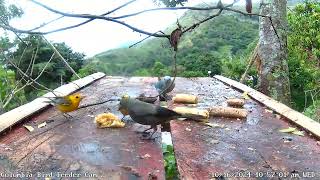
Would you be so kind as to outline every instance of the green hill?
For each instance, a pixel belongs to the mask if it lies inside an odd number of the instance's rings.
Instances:
[[[251,18],[233,13],[226,13],[201,25],[190,32],[184,34],[179,45],[179,51],[177,57],[177,63],[184,70],[192,70],[192,67],[188,69],[186,66],[191,66],[197,57],[203,55],[207,56],[208,55],[215,65],[219,64],[220,59],[226,56],[230,57],[237,54],[240,54],[247,49],[248,45],[254,41],[258,36],[258,18]],[[167,39],[163,38],[150,38],[150,39],[132,48],[122,48],[110,50],[101,53],[88,60],[88,64],[84,68],[102,71],[112,75],[148,75],[147,70],[153,67],[156,61],[159,61],[166,66],[172,66],[172,50]],[[187,11],[179,20],[180,24],[185,27],[189,26],[212,13],[208,11]],[[165,32],[171,32],[177,25],[170,26]],[[200,68],[202,72],[206,69]],[[209,65],[208,62],[205,66]]]

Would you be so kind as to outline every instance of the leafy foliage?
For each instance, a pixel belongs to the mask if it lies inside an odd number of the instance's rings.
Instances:
[[[288,20],[290,31],[288,37],[288,61],[290,76],[290,80],[292,96],[292,100],[296,109],[301,110],[305,108],[305,100],[307,100],[306,106],[312,106],[315,108],[310,96],[307,92],[306,97],[304,92],[319,88],[320,80],[320,20],[320,2],[312,1],[307,1],[303,4],[298,4],[288,15]],[[314,99],[319,99],[320,95],[318,94]]]
[[[224,54],[225,54],[223,59],[222,57],[222,75],[226,77],[239,81],[242,75],[245,71],[247,65],[248,65],[250,58],[251,54],[253,51],[257,43],[257,39],[248,45],[247,49],[242,52],[235,55],[230,55],[232,54],[227,55],[228,50],[227,49],[230,47],[225,47]],[[253,66],[249,69],[248,76],[257,76],[257,72],[255,67]],[[245,82],[249,85],[252,86],[251,82]]]
[[[304,110],[304,114],[317,121],[320,122],[320,100],[313,102],[313,104],[312,104]]]
[[[22,90],[16,94],[12,97],[11,103],[9,103],[3,110],[2,108],[4,104],[1,104],[9,97],[11,93],[14,89],[17,82],[15,80],[15,73],[12,71],[2,67],[1,65],[0,67],[0,114],[3,113],[3,112],[14,108],[25,103],[27,101],[26,100]]]
[[[178,173],[177,169],[175,155],[174,157],[173,147],[172,145],[162,144],[162,149],[164,157],[164,163],[166,175],[166,179],[169,180],[175,180],[179,179],[178,177]]]
[[[34,79],[43,71],[42,75],[37,79],[38,82],[45,85],[50,88],[55,88],[62,83],[67,82],[71,80],[72,73],[67,69],[61,59],[57,56],[53,57],[50,63],[48,62],[52,55],[53,51],[47,43],[39,36],[30,36],[23,38],[24,42],[20,42],[17,46],[17,49],[13,53],[13,62],[18,65],[20,69]],[[84,54],[73,52],[71,48],[64,43],[55,43],[54,45],[60,53],[68,62],[72,68],[76,71],[80,69],[83,63]],[[36,89],[41,88],[35,85],[32,86],[28,86],[24,88],[25,95],[28,100],[31,100],[45,92]],[[15,79],[20,81],[23,77],[17,69],[11,67],[14,72],[15,70]],[[23,79],[22,82],[23,84],[27,83],[26,79]]]
[[[161,77],[166,75],[167,73],[168,75],[168,69],[165,67],[166,66],[159,61],[156,61],[154,64],[153,68],[152,69],[153,73],[152,74],[157,77]]]
[[[209,71],[213,74],[221,74],[221,64],[220,57],[216,55],[210,54],[201,54],[199,55],[193,54],[187,56],[182,60],[181,64],[185,69],[185,71],[181,73],[182,76],[189,77],[195,77],[208,76],[207,72]]]
[[[2,109],[7,99],[11,97],[9,96],[16,86],[15,86],[18,82],[15,81],[15,74],[13,71],[9,70],[5,64],[5,55],[10,56],[11,54],[10,49],[14,47],[16,43],[10,41],[6,33],[4,33],[0,38],[0,114],[15,107],[23,104],[26,100],[23,93],[21,92],[17,93],[16,95],[12,97],[11,102],[11,103],[7,105],[4,109]],[[7,25],[11,19],[19,17],[23,14],[22,10],[13,5],[6,5],[4,0],[0,0],[0,24],[2,24]]]
[[[10,20],[17,17],[21,17],[23,13],[23,11],[19,8],[17,6],[13,5],[6,6],[5,2],[4,0],[0,0],[0,23],[5,25],[9,23]]]
[[[187,0],[153,0],[154,2],[159,4],[160,3],[161,3],[168,7],[176,7],[177,5],[181,5],[183,6],[185,2],[189,1]]]
[[[244,16],[225,14],[198,27],[194,30],[183,35],[179,47],[177,58],[177,64],[179,68],[178,76],[184,76],[188,77],[195,76],[207,76],[207,72],[210,70],[215,74],[221,74],[222,60],[235,55],[240,54],[246,50],[248,45],[258,36],[258,25],[256,19],[245,18]],[[151,73],[156,61],[161,62],[167,70],[166,73],[172,73],[173,61],[172,56],[173,52],[170,48],[168,40],[166,39],[153,38],[132,48],[124,48],[111,50],[98,54],[92,59],[88,59],[88,64],[96,64],[98,61],[106,65],[106,69],[103,69],[103,72],[107,72],[113,75],[145,75],[158,76]],[[200,19],[208,16],[210,12],[203,11],[197,12],[188,11],[179,21],[181,25],[189,25]],[[174,25],[165,31],[169,32],[176,28]]]

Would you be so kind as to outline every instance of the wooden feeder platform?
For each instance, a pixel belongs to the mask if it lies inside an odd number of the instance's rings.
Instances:
[[[176,78],[176,87],[171,94],[186,93],[196,95],[200,98],[196,108],[206,108],[216,106],[226,106],[226,100],[230,98],[241,98],[244,91],[251,97],[246,101],[244,107],[249,113],[246,119],[215,117],[210,117],[209,122],[216,125],[212,127],[193,121],[171,121],[170,126],[175,155],[180,179],[245,179],[249,178],[254,179],[320,179],[320,124],[244,85],[221,76],[216,76],[212,78]],[[35,179],[72,179],[165,179],[164,163],[161,145],[161,138],[160,127],[156,135],[156,140],[142,140],[136,131],[141,131],[147,127],[132,122],[126,117],[127,124],[124,128],[97,128],[93,118],[100,113],[110,112],[121,118],[122,116],[118,109],[119,102],[112,101],[99,105],[80,109],[71,113],[73,119],[67,119],[53,107],[43,102],[43,98],[38,98],[32,102],[4,114],[0,115],[0,173],[1,177]],[[87,97],[80,103],[84,105],[118,97],[127,94],[131,96],[137,96],[142,93],[152,96],[157,94],[153,84],[158,78],[144,77],[118,77],[106,76],[102,73],[97,73],[77,81],[78,87],[71,83],[59,88],[62,94],[68,94],[75,91],[79,91]],[[304,136],[281,132],[278,130],[293,127],[304,132]],[[28,131],[23,125],[29,125],[35,128],[32,132]],[[170,103],[170,109],[179,105]],[[44,128],[37,127],[45,122]]]

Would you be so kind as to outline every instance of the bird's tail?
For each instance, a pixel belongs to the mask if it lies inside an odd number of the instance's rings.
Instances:
[[[209,118],[202,115],[194,114],[187,113],[182,115],[178,118],[184,118],[193,120],[198,121],[203,121],[208,119]]]

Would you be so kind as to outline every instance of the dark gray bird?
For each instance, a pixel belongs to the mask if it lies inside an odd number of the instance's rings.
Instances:
[[[160,100],[164,99],[167,100],[168,98],[167,93],[171,92],[174,88],[176,83],[172,82],[173,81],[170,76],[165,76],[161,79],[159,79],[159,81],[154,85],[159,94]]]
[[[126,95],[121,98],[119,108],[122,114],[129,114],[133,121],[134,121],[140,124],[145,125],[150,125],[151,127],[142,132],[144,133],[149,130],[152,129],[154,130],[148,138],[149,139],[150,139],[157,129],[157,125],[162,124],[168,121],[178,118],[188,118],[176,112],[166,108],[156,105],[144,102],[141,101],[133,98],[131,98],[127,95]]]

